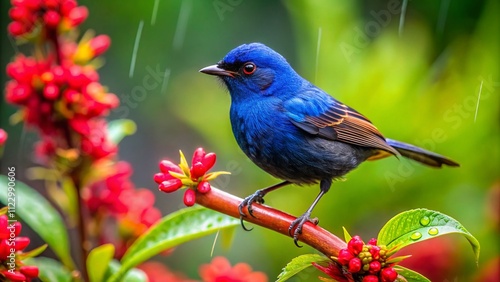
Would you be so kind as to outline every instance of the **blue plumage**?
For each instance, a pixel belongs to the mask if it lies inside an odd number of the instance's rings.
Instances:
[[[329,190],[332,180],[344,175],[364,161],[377,159],[392,155],[408,157],[430,166],[440,167],[444,164],[451,166],[458,166],[458,164],[442,156],[402,142],[386,139],[368,119],[353,109],[343,104],[296,73],[283,56],[261,43],[251,43],[242,45],[230,51],[218,64],[204,68],[200,72],[218,76],[226,85],[231,96],[231,104],[230,115],[233,132],[238,144],[248,157],[262,169],[285,182],[258,191],[244,200],[240,206],[240,215],[245,216],[242,210],[246,205],[251,216],[252,212],[251,205],[255,202],[262,203],[265,194],[289,183],[306,184],[320,182],[320,193],[309,209],[290,226],[290,232],[296,242],[305,222],[310,221],[310,213],[323,194]]]

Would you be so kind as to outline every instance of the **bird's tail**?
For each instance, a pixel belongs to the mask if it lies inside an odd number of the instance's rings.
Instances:
[[[387,143],[394,148],[403,156],[407,158],[412,159],[423,164],[433,167],[441,167],[443,164],[454,167],[458,167],[459,164],[443,156],[427,150],[418,147],[413,145],[390,139],[386,139]]]

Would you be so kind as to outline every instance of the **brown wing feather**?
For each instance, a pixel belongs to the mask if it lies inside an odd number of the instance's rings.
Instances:
[[[388,144],[387,144],[385,139],[375,126],[365,117],[356,111],[343,104],[337,103],[335,105],[320,116],[310,116],[306,117],[306,121],[319,128],[332,127],[337,134],[337,140],[348,143],[360,146],[377,148],[397,156],[401,154]],[[376,158],[380,158],[388,154],[378,154],[373,157]]]

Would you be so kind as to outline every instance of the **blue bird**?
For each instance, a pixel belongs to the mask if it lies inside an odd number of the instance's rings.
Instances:
[[[301,185],[319,183],[320,191],[313,203],[305,213],[292,222],[289,231],[296,245],[303,226],[308,220],[317,225],[317,219],[311,219],[311,212],[323,195],[328,192],[333,180],[340,178],[366,160],[375,160],[393,155],[406,157],[432,167],[451,166],[459,166],[459,164],[445,157],[409,144],[385,138],[367,118],[352,108],[340,102],[296,73],[283,56],[261,43],[243,44],[232,50],[217,64],[203,68],[200,72],[219,77],[228,88],[231,98],[230,116],[233,133],[241,149],[255,164],[268,173],[285,181],[278,184],[259,190],[243,200],[239,207],[241,219],[246,216],[243,210],[245,206],[252,217],[252,203],[263,203],[267,193],[292,183]]]

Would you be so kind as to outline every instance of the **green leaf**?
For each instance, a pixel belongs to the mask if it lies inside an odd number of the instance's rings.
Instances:
[[[122,266],[111,278],[110,281],[118,281],[123,274],[131,268],[159,253],[164,250],[174,247],[181,244],[224,229],[233,227],[239,224],[239,220],[205,208],[200,206],[182,209],[165,217],[155,225],[149,228],[147,232],[141,235],[129,248],[121,260]]]
[[[127,136],[131,135],[135,133],[137,128],[135,122],[129,119],[119,119],[111,121],[108,124],[108,136],[110,139],[114,144],[118,144],[125,136]]]
[[[394,248],[394,252],[405,246],[422,241],[447,234],[456,233],[465,236],[471,245],[476,256],[476,262],[479,258],[480,248],[479,241],[470,233],[456,220],[446,215],[439,212],[425,209],[415,209],[400,213],[388,221],[379,232],[378,239],[378,244],[382,245],[386,245],[389,249]]]
[[[432,282],[424,276],[416,272],[401,266],[395,266],[394,268],[397,272],[399,276],[405,277],[405,281],[401,279],[401,282],[403,281],[412,282]],[[399,282],[397,278],[396,282]]]
[[[304,254],[306,255],[301,255],[292,259],[283,269],[281,273],[280,273],[276,282],[280,282],[285,281],[289,279],[298,273],[309,267],[313,267],[312,262],[321,263],[331,261],[327,257],[317,254]]]
[[[345,240],[346,244],[347,243],[352,239],[351,235],[350,235],[345,227],[343,227],[342,226]]]
[[[63,265],[60,262],[53,259],[42,257],[32,258],[25,261],[26,265],[33,265],[39,267],[39,278],[44,282],[50,282],[54,281],[63,282],[69,282],[73,281],[71,271],[69,270]]]
[[[27,224],[49,245],[54,252],[68,268],[75,269],[74,263],[71,258],[67,232],[62,218],[55,208],[41,195],[35,190],[20,181],[10,181],[8,177],[4,175],[0,175],[0,187],[13,187],[12,191],[7,189],[0,189],[0,201],[7,205],[14,203],[9,199],[15,199],[15,215],[19,216]],[[14,187],[9,183],[15,183]]]
[[[136,268],[132,268],[134,269],[131,269],[124,275],[120,281],[123,282],[144,282],[148,281],[147,275],[141,270]],[[117,272],[122,268],[121,264],[116,260],[110,260],[107,274],[107,278],[108,277]],[[108,280],[102,280],[105,281],[110,281]]]
[[[110,244],[104,244],[93,249],[89,254],[87,260],[87,267],[89,275],[90,282],[98,282],[102,281],[108,267],[109,263],[113,258],[115,251],[114,245]]]
[[[37,256],[41,254],[44,250],[45,251],[48,245],[46,244],[44,244],[30,251],[17,254],[17,259],[21,260],[19,261],[23,261],[26,259],[32,258]]]

